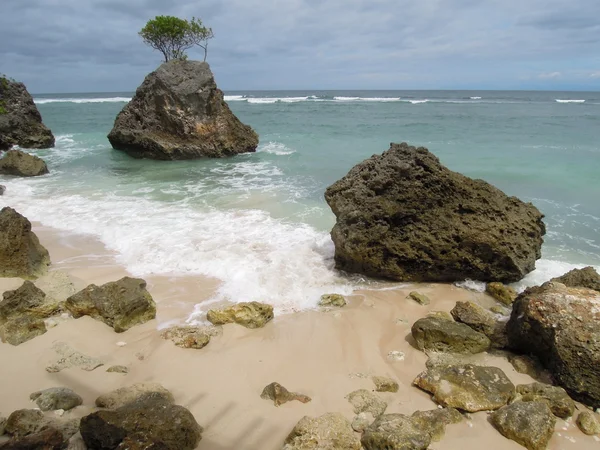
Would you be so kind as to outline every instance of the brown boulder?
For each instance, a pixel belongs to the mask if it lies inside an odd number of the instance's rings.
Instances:
[[[0,160],[0,174],[27,177],[39,176],[49,173],[46,163],[40,158],[34,155],[29,154],[19,150],[9,150]]]

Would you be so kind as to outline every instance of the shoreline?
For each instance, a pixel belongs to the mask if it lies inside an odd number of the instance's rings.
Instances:
[[[303,416],[318,416],[330,412],[340,412],[351,421],[353,417],[352,406],[344,397],[356,389],[374,390],[370,375],[391,376],[401,384],[398,393],[377,394],[389,404],[386,412],[410,414],[417,410],[431,410],[437,407],[428,394],[411,385],[413,379],[426,368],[427,355],[413,347],[409,329],[413,322],[432,311],[449,311],[457,301],[470,300],[487,307],[496,304],[488,295],[444,284],[405,284],[397,288],[355,291],[345,308],[303,311],[278,316],[264,328],[252,330],[233,324],[223,326],[223,334],[215,337],[201,350],[177,348],[172,342],[161,338],[158,329],[166,321],[180,321],[190,308],[208,298],[218,285],[217,281],[201,277],[147,277],[148,289],[157,303],[157,319],[134,327],[123,333],[115,333],[110,327],[89,317],[78,319],[64,318],[46,333],[16,347],[0,343],[0,377],[6,387],[0,407],[0,415],[6,416],[16,409],[33,407],[28,394],[49,387],[68,386],[84,398],[83,405],[65,413],[63,417],[80,417],[90,412],[97,396],[114,389],[140,382],[158,382],[171,391],[177,403],[188,408],[205,431],[197,449],[203,450],[280,450],[286,436]],[[127,276],[127,271],[116,263],[114,255],[95,239],[63,232],[34,223],[32,228],[49,252],[53,263],[48,274],[35,281],[56,296],[80,289],[91,283],[100,284]],[[521,449],[518,444],[505,438],[487,422],[487,413],[470,414],[470,419],[447,427],[445,438],[431,446],[437,450],[478,450],[483,442],[490,450]],[[106,364],[88,373],[76,367],[51,374],[44,369],[58,357],[52,346],[64,341],[77,350],[102,360]],[[595,449],[598,445],[597,438],[582,434],[571,418],[567,423],[559,418],[548,450]],[[260,398],[261,389],[273,381],[312,398],[310,403],[290,402],[278,407]],[[515,384],[534,382],[528,375],[517,373],[501,354],[482,353],[469,358],[474,362],[500,367]],[[405,297],[414,289],[429,296],[432,304],[423,306]],[[3,291],[22,285],[22,279],[0,279]],[[129,374],[106,373],[106,368],[116,364],[129,366]],[[387,356],[390,351],[404,352],[404,361],[390,361]]]

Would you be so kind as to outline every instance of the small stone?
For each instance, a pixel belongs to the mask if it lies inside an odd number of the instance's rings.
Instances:
[[[303,403],[307,403],[311,401],[311,398],[305,395],[289,391],[284,387],[277,382],[273,382],[264,388],[261,394],[261,399],[272,400],[275,406],[279,406],[290,401],[296,400]]]
[[[486,292],[495,299],[505,305],[510,307],[518,295],[514,289],[499,282],[493,282],[486,285]]]
[[[211,335],[205,331],[204,327],[192,326],[176,326],[165,330],[161,334],[162,339],[169,339],[173,341],[177,347],[185,348],[201,349],[210,343]]]
[[[390,378],[386,377],[377,376],[373,376],[372,379],[376,387],[376,392],[394,392],[392,393],[398,392],[399,386],[397,382]]]
[[[438,407],[438,409],[426,411],[417,411],[412,414],[411,419],[413,423],[420,429],[426,431],[430,434],[432,441],[436,442],[441,440],[445,433],[445,429],[446,425],[460,423],[464,418],[460,412],[453,408],[446,408]]]
[[[127,366],[119,365],[114,365],[116,366],[112,366],[107,369],[106,372],[113,373],[119,373],[126,374],[130,371],[129,370]]]
[[[376,394],[364,389],[361,389],[348,394],[345,398],[353,405],[355,414],[359,414],[364,412],[371,413],[375,418],[383,414],[388,406],[386,402],[379,398]]]
[[[63,410],[63,412],[71,409],[82,404],[83,402],[82,398],[69,388],[61,387],[54,388],[51,388],[35,392],[30,395],[30,399],[35,401],[39,408],[43,411]]]
[[[230,323],[237,323],[247,328],[254,329],[264,327],[274,316],[272,305],[256,302],[243,302],[227,308],[221,309],[213,309],[208,311],[206,319],[215,325],[222,325]]]
[[[393,350],[395,351],[390,351],[387,356],[387,359],[390,361],[396,362],[397,361],[402,361],[405,359],[405,355],[403,352]]]
[[[579,428],[584,434],[589,435],[600,435],[600,422],[596,415],[592,411],[584,410],[578,415],[576,423]]]
[[[545,402],[537,401],[531,402],[516,402],[501,408],[490,415],[490,420],[492,424],[501,434],[507,438],[515,441],[530,450],[545,450],[549,441],[554,433],[556,419],[548,406]]]
[[[566,419],[572,416],[575,410],[575,404],[563,388],[535,382],[527,385],[517,385],[516,390],[521,396],[521,401],[543,401],[549,406],[553,414],[559,418]]]
[[[339,294],[325,294],[321,296],[319,302],[319,306],[327,306],[342,307],[346,306],[347,302],[343,296]]]
[[[424,450],[428,448],[431,441],[431,435],[417,426],[411,417],[400,414],[385,414],[377,418],[364,432],[361,439],[364,450]]]
[[[361,442],[355,434],[350,423],[339,413],[328,413],[316,418],[305,416],[299,421],[285,440],[283,450],[361,450]]]
[[[412,326],[411,333],[419,349],[425,351],[445,352],[454,353],[479,353],[488,350],[491,344],[489,338],[482,333],[476,331],[464,324],[433,317],[428,317],[417,320]]]
[[[123,341],[120,341],[116,343],[117,346],[122,347],[126,346],[127,344],[127,343]]]
[[[407,298],[409,298],[413,300],[421,305],[428,305],[430,304],[430,300],[427,296],[416,291],[411,291],[413,292],[410,292]]]

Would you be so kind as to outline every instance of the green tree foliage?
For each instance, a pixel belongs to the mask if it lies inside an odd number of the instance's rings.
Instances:
[[[206,60],[208,45],[208,41],[214,37],[212,29],[205,27],[200,19],[193,18],[189,21],[172,16],[157,16],[153,19],[149,20],[139,34],[142,38],[144,43],[155,49],[160,51],[163,55],[166,62],[173,59],[187,59],[186,51],[195,46],[198,46],[204,50],[204,60]]]

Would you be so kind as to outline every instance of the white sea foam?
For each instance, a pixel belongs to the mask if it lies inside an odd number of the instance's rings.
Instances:
[[[428,99],[425,99],[421,100],[410,100],[408,101],[412,104],[421,104],[429,102],[429,100]]]
[[[586,101],[583,99],[555,99],[556,102],[561,103],[583,103]]]
[[[482,99],[482,97],[478,96],[471,96],[470,99],[473,100],[478,100]]]
[[[48,99],[34,98],[34,102],[37,104],[58,103],[100,103],[123,102],[128,102],[132,99],[128,97],[111,97],[107,98],[52,98]]]
[[[335,96],[333,99],[336,101],[355,101],[360,100],[360,97],[353,97],[339,96]]]
[[[296,152],[292,149],[291,149],[283,144],[278,142],[270,142],[260,147],[259,147],[258,151],[261,152],[269,153],[281,156],[286,155],[290,155]]]
[[[225,101],[244,101],[246,100],[245,96],[241,95],[225,95],[224,98]]]
[[[277,103],[279,99],[277,98],[249,98],[248,97],[247,102],[253,104],[268,104]]]

